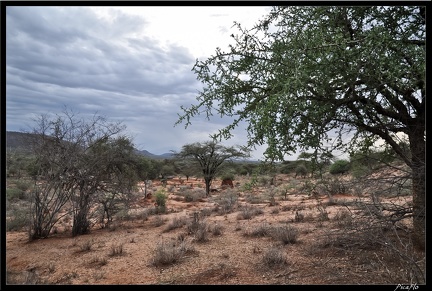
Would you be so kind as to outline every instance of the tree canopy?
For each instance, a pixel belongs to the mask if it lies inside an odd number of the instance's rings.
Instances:
[[[182,108],[177,124],[184,122],[186,127],[190,125],[193,117],[204,113],[210,119],[213,114],[235,118],[233,122],[219,131],[216,138],[231,138],[233,129],[242,121],[247,121],[248,146],[266,145],[265,157],[271,160],[283,160],[285,154],[326,147],[343,150],[371,147],[376,140],[383,140],[412,170],[413,183],[415,228],[424,230],[425,206],[425,109],[426,37],[425,6],[288,6],[273,8],[271,12],[249,29],[235,22],[239,34],[231,35],[234,41],[226,53],[217,47],[216,54],[203,61],[198,60],[192,69],[204,86],[197,96],[198,103]],[[406,134],[410,147],[410,155],[401,147],[400,133]]]
[[[243,147],[237,148],[232,146],[230,147],[225,146],[214,140],[203,142],[196,142],[191,144],[187,144],[183,146],[180,152],[175,154],[176,157],[180,159],[192,160],[199,164],[199,167],[203,174],[206,186],[206,195],[209,196],[211,183],[223,164],[239,158],[245,158],[249,156],[249,150]]]
[[[53,117],[42,115],[35,120],[36,124],[30,141],[35,159],[34,165],[35,171],[35,190],[31,193],[32,205],[32,224],[29,233],[32,239],[48,236],[52,227],[62,216],[58,215],[62,210],[73,215],[72,236],[88,233],[91,227],[91,218],[97,211],[97,207],[92,207],[98,204],[103,205],[103,215],[107,215],[109,223],[111,219],[117,202],[122,199],[124,193],[130,193],[138,181],[135,165],[135,152],[132,141],[126,136],[122,134],[125,128],[121,123],[111,123],[104,117],[95,115],[89,120],[79,118],[71,111],[66,108],[64,112]]]

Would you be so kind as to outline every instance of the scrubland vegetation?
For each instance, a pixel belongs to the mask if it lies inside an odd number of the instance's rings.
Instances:
[[[215,242],[231,241],[231,237],[237,237],[252,248],[251,254],[226,250],[220,254],[225,263],[185,276],[164,276],[146,283],[154,284],[261,284],[242,278],[241,273],[230,259],[254,256],[252,269],[266,278],[260,283],[283,284],[399,284],[425,284],[425,254],[416,250],[411,241],[412,226],[409,219],[411,210],[410,183],[396,160],[388,160],[389,163],[373,162],[376,157],[370,156],[366,164],[353,157],[350,161],[335,161],[314,170],[310,160],[302,158],[265,168],[256,163],[239,162],[226,165],[212,184],[212,192],[207,197],[205,184],[198,172],[187,178],[176,165],[177,160],[150,161],[167,172],[148,182],[145,196],[141,181],[128,194],[127,204],[124,200],[117,200],[111,206],[111,220],[103,222],[103,210],[94,211],[90,221],[89,234],[104,230],[91,239],[82,239],[77,244],[77,236],[72,235],[73,214],[59,211],[58,218],[47,236],[47,240],[63,237],[69,237],[76,254],[95,254],[82,262],[82,269],[109,268],[115,258],[127,258],[129,245],[138,243],[136,236],[122,242],[104,243],[105,254],[100,253],[103,236],[140,227],[153,230],[154,237],[148,237],[146,245],[149,250],[146,259],[147,267],[155,269],[178,268],[205,256],[204,250]],[[18,171],[7,173],[7,233],[26,233],[31,225],[31,198],[36,182],[29,174],[30,162],[21,162]],[[7,283],[14,284],[103,284],[109,275],[96,272],[84,280],[77,270],[56,280],[52,278],[61,263],[60,257],[58,262],[47,263],[46,269],[39,267],[31,270],[15,268],[7,263]],[[309,260],[322,264],[320,274],[299,268],[299,256],[289,255],[294,250]],[[221,187],[220,182],[228,177],[233,180],[234,187]],[[24,156],[10,161],[10,166],[24,160]],[[172,239],[158,239],[157,233],[167,235]],[[91,209],[99,209],[98,201],[94,200]],[[300,273],[294,276],[296,268]]]

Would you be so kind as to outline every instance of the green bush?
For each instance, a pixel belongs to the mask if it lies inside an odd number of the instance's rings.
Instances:
[[[337,160],[337,161],[333,163],[330,167],[329,172],[332,174],[343,174],[349,171],[350,169],[350,162],[346,160]]]
[[[6,223],[6,227],[7,231],[17,231],[21,230],[26,227],[30,224],[30,215],[27,209],[16,209],[14,210],[13,210],[10,216],[11,217]]]
[[[296,175],[295,173],[296,178],[298,176],[306,177],[306,176],[308,172],[308,171],[305,165],[301,164],[296,167],[295,171]]]
[[[16,183],[16,187],[24,192],[31,188],[31,183],[27,181],[18,180]]]
[[[219,177],[223,180],[234,180],[235,176],[235,174],[231,172],[226,172],[224,173]]]
[[[163,190],[159,190],[161,191],[156,192],[155,197],[156,205],[159,207],[165,207],[167,198],[167,196]]]
[[[16,188],[7,188],[6,191],[6,197],[10,202],[11,200],[24,199],[25,197],[25,192],[20,189]]]

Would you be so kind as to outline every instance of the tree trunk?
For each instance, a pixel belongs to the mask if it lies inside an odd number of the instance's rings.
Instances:
[[[72,229],[72,236],[75,237],[75,236],[85,234],[89,232],[90,223],[87,218],[89,210],[89,196],[84,193],[78,198],[80,199],[78,208],[75,213]]]
[[[205,177],[204,180],[205,180],[206,192],[206,197],[208,197],[210,193],[211,179],[212,178],[209,178]]]
[[[74,219],[72,230],[72,236],[75,237],[75,236],[85,234],[89,232],[89,228],[90,224],[87,218],[87,213],[86,209],[80,209]]]
[[[413,206],[413,213],[414,243],[417,248],[421,250],[425,250],[426,238],[425,239],[426,216],[426,195],[425,163],[426,165],[425,157],[426,153],[425,150],[426,146],[424,140],[424,130],[417,130],[410,135],[410,143],[412,158],[411,170],[412,172],[412,184]]]

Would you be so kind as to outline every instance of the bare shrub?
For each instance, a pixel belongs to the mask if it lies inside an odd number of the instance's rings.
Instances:
[[[152,258],[151,259],[151,264],[155,266],[160,266],[173,264],[180,260],[180,259],[183,254],[180,248],[176,247],[176,245],[171,242],[166,242],[162,241],[157,244]]]
[[[401,282],[401,284],[410,284],[414,283],[421,284],[425,282],[425,257],[424,253],[416,251],[411,240],[411,236],[410,231],[402,226],[395,225],[388,221],[383,220],[379,220],[374,216],[360,216],[352,219],[351,223],[342,224],[343,228],[333,231],[329,231],[326,235],[319,243],[318,247],[333,250],[338,253],[351,256],[355,259],[352,262],[353,265],[372,270],[374,273],[381,274],[383,283]]]
[[[271,226],[267,224],[269,223],[264,222],[254,228],[245,230],[243,234],[244,236],[261,237],[265,237],[270,235],[271,231]]]
[[[305,215],[303,213],[299,212],[296,210],[294,221],[296,222],[300,222],[304,221],[305,217]]]
[[[198,225],[198,226],[194,234],[194,237],[197,242],[204,242],[208,241],[208,233],[207,224],[205,221],[201,221]]]
[[[217,236],[221,235],[222,233],[223,228],[222,225],[218,224],[219,223],[214,223],[213,225],[209,227],[210,232],[214,235]]]
[[[186,225],[188,233],[193,234],[196,241],[200,242],[204,242],[208,240],[208,226],[206,221],[204,220],[200,220],[199,213],[195,211],[193,219]]]
[[[270,213],[273,214],[279,214],[280,211],[279,208],[273,208]]]
[[[238,213],[237,218],[238,220],[245,219],[250,219],[260,214],[262,214],[265,212],[260,208],[248,205],[245,205],[241,207],[240,210],[239,215]]]
[[[88,265],[93,266],[103,266],[107,264],[108,262],[108,261],[105,257],[95,256],[96,257],[92,257],[87,263]]]
[[[165,220],[162,216],[158,215],[159,216],[156,216],[153,222],[153,225],[156,227],[158,227],[164,224],[165,224]]]
[[[181,186],[178,192],[177,191],[177,195],[182,196],[185,202],[194,202],[206,197],[205,189],[200,188],[196,188],[190,189],[189,187]]]
[[[270,236],[274,239],[280,241],[284,244],[293,244],[297,242],[298,237],[298,233],[299,233],[297,229],[289,225],[285,225],[281,226],[271,227]]]
[[[210,208],[204,208],[200,210],[200,215],[203,216],[211,216],[212,212],[212,209]]]
[[[344,180],[337,177],[332,177],[334,178],[323,179],[319,181],[316,186],[316,191],[320,193],[328,195],[331,198],[332,195],[341,194],[350,194],[352,189],[351,184],[350,182]]]
[[[261,261],[266,267],[273,268],[277,267],[286,266],[287,264],[287,260],[284,251],[281,249],[276,247],[272,247],[263,252]]]
[[[245,198],[246,201],[250,204],[260,204],[265,203],[265,198],[263,196],[259,195],[251,194],[247,194]]]
[[[186,217],[174,217],[171,221],[163,231],[164,232],[168,232],[174,229],[180,228],[187,224],[188,218]]]
[[[87,240],[83,242],[83,243],[79,245],[81,253],[82,252],[86,252],[91,250],[93,245],[95,244],[95,242],[92,238],[91,240]]]
[[[224,194],[218,197],[216,201],[217,202],[219,206],[217,210],[219,215],[223,215],[232,212],[236,204],[238,199],[238,195],[231,189],[227,189],[224,193]]]
[[[285,212],[290,211],[294,209],[294,206],[290,205],[284,205],[281,207],[281,211]]]
[[[328,213],[325,207],[325,206],[322,205],[318,205],[317,208],[319,212],[318,216],[318,220],[322,222],[323,221],[328,221],[329,219]]]
[[[118,244],[113,244],[111,245],[110,254],[108,255],[113,256],[118,256],[123,254],[123,245],[122,243],[116,243]]]
[[[158,242],[154,251],[153,256],[150,260],[151,265],[155,266],[159,266],[170,265],[179,262],[185,254],[194,253],[195,249],[191,245],[188,240],[184,239],[178,240],[176,241],[168,241],[170,242],[162,241]]]
[[[18,231],[29,226],[31,220],[29,210],[28,208],[24,208],[12,207],[14,208],[10,208],[10,210],[8,214],[9,217],[6,221],[6,230],[9,231]]]
[[[342,210],[338,210],[334,217],[334,219],[339,227],[343,227],[350,226],[353,224],[353,219],[352,215],[349,210],[343,209]]]
[[[49,273],[54,273],[56,268],[54,263],[52,262],[50,262],[48,266],[48,269]]]

